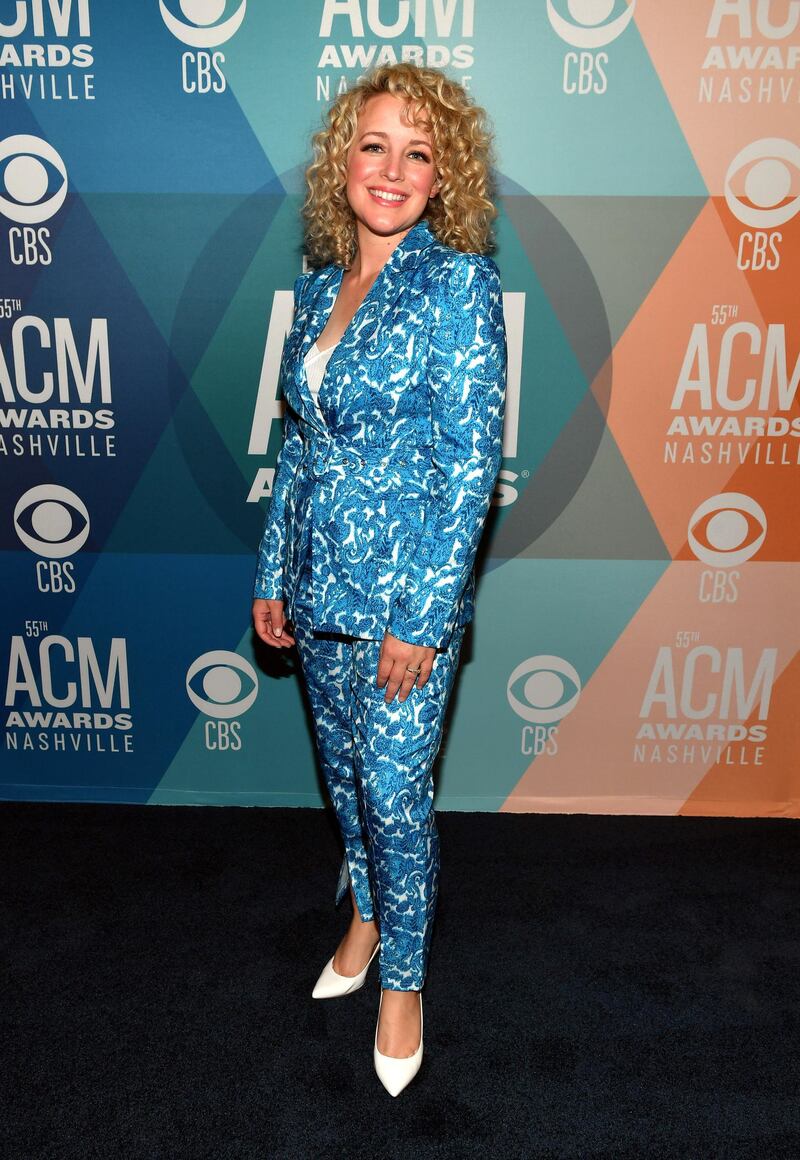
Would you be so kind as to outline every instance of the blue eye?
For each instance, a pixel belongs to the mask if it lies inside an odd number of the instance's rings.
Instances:
[[[418,157],[424,162],[429,162],[429,157],[424,153],[418,150],[412,150],[409,155],[413,157]],[[378,142],[369,142],[362,147],[362,151],[366,151],[375,148],[380,149],[384,147]]]

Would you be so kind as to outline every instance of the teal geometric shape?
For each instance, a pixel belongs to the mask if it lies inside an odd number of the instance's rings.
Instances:
[[[214,335],[216,328],[285,199],[282,194],[221,195],[206,194],[93,195],[87,200],[91,212],[166,341],[171,344],[172,354],[186,377],[191,375]]]
[[[284,176],[311,161],[310,139],[313,132],[322,127],[322,115],[327,102],[317,100],[315,69],[324,43],[319,37],[322,4],[314,3],[252,3],[248,6],[246,31],[226,43],[226,74],[230,88],[274,170],[288,190]]]
[[[112,541],[125,550],[202,552],[239,553],[256,549],[264,518],[262,506],[246,502],[256,471],[267,464],[267,458],[248,455],[248,437],[253,419],[268,323],[276,289],[290,289],[301,267],[298,206],[295,199],[252,199],[234,210],[249,217],[248,248],[234,290],[222,301],[206,300],[197,310],[210,321],[208,328],[192,334],[193,299],[183,286],[177,303],[170,297],[172,353],[170,392],[176,399],[171,427],[164,434],[164,444],[153,454],[118,524]],[[204,267],[230,233],[227,220],[220,225],[219,236],[205,236],[203,254],[196,261]],[[281,423],[272,423],[272,464],[281,438]],[[191,366],[191,384],[188,389],[181,372],[188,373]],[[189,282],[205,283],[193,270]],[[160,512],[156,527],[152,519],[152,511]],[[177,368],[181,349],[186,353]]]
[[[533,195],[609,196],[705,196],[708,192],[634,21],[602,51],[606,53],[606,92],[583,95],[563,92],[566,54],[577,51],[559,36],[549,22],[545,1],[511,3],[476,6],[475,62],[471,69],[470,88],[477,102],[487,107],[497,135],[498,165],[507,178]],[[626,10],[624,0],[617,0],[612,19]],[[566,15],[566,0],[554,0],[559,12]]]
[[[645,501],[609,428],[605,426],[593,396],[588,396],[581,413],[564,431],[547,461],[516,503],[513,516],[493,542],[493,555],[504,559],[513,554],[516,558],[578,560],[670,560],[670,555]],[[555,494],[568,495],[572,484],[572,465],[578,432],[591,424],[583,414],[595,410],[595,420],[602,434],[585,476],[566,502],[551,505],[542,498]],[[546,523],[544,516],[550,512],[558,512],[552,522]],[[528,546],[519,546],[527,533]]]
[[[169,341],[175,321],[176,311],[191,275],[210,238],[218,234],[225,223],[247,199],[243,196],[204,193],[170,194],[90,194],[83,199],[165,340]]]
[[[207,497],[199,488],[183,453],[183,447],[177,436],[176,423],[180,425],[185,436],[190,425],[196,426],[196,438],[208,449],[213,430],[198,401],[191,392],[187,392],[178,404],[175,418],[168,424],[116,522],[106,544],[106,551],[117,552],[237,555],[249,546],[255,551],[257,537],[254,528],[253,542],[244,545],[233,529],[221,519],[215,505],[209,504]],[[259,514],[255,520],[264,522]]]
[[[282,676],[269,675],[260,669],[253,646],[253,632],[248,628],[234,651],[254,665],[258,676],[259,690],[255,704],[237,719],[240,736],[240,749],[210,749],[205,742],[210,719],[200,713],[149,799],[150,804],[209,804],[322,807],[326,804],[316,764],[314,745],[302,697],[302,687],[296,660],[288,663],[280,653],[286,668]]]
[[[524,720],[515,713],[508,701],[507,686],[511,673],[527,659],[546,654],[561,657],[575,668],[584,688],[670,563],[644,561],[513,560],[481,577],[469,654],[464,653],[453,695],[454,706],[437,778],[436,808],[459,810],[499,810],[532,761],[531,753],[524,751]],[[512,690],[523,701],[524,678]]]
[[[495,226],[498,248],[496,257],[501,270],[504,292],[525,292],[525,303],[520,410],[516,461],[532,474],[548,454],[553,442],[583,399],[590,384],[541,280],[535,265],[516,235],[515,222],[507,210],[510,199],[506,198]]]
[[[192,375],[192,388],[208,414],[235,468],[243,479],[251,476],[256,466],[263,466],[263,461],[256,462],[248,452],[249,438],[257,396],[267,334],[276,290],[291,291],[294,281],[302,270],[302,230],[299,199],[287,197],[279,206],[232,295],[218,325]],[[274,434],[281,436],[280,424],[273,422]]]

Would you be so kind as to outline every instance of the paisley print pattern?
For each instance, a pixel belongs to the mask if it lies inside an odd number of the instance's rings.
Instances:
[[[282,599],[294,633],[313,716],[317,750],[346,848],[334,898],[340,904],[350,879],[362,918],[378,917],[381,933],[380,968],[383,988],[420,989],[425,979],[439,881],[439,841],[433,808],[432,767],[440,746],[443,718],[457,668],[464,628],[474,615],[474,562],[501,462],[507,354],[499,271],[490,257],[458,252],[436,240],[424,218],[396,246],[330,356],[315,400],[303,360],[323,330],[336,300],[344,271],[334,264],[302,275],[295,281],[295,317],[281,356],[281,382],[285,403],[284,434],[257,560],[254,596]],[[376,681],[380,645],[387,629],[401,640],[437,648],[427,684],[388,704]]]
[[[501,462],[507,352],[499,270],[487,256],[459,252],[437,241],[424,218],[395,247],[330,357],[315,406],[302,361],[328,322],[344,272],[334,264],[299,276],[295,284],[295,318],[284,347],[280,378],[285,401],[284,435],[258,555],[254,596],[284,599],[286,615],[292,617],[302,561],[296,548],[308,519],[312,546],[312,601],[315,627],[379,641],[387,629],[401,640],[444,649],[455,627],[468,623],[474,615],[474,562]]]
[[[385,690],[375,685],[380,642],[313,630],[310,562],[307,546],[295,601],[295,639],[311,707],[318,756],[346,849],[333,900],[339,905],[351,880],[361,918],[377,918],[381,936],[379,956],[381,987],[400,990],[421,989],[425,981],[438,894],[440,867],[439,838],[433,806],[434,788],[431,770],[441,742],[443,719],[456,672],[464,628],[456,628],[445,651],[436,654],[431,675],[423,687],[412,689],[405,702],[385,702]]]

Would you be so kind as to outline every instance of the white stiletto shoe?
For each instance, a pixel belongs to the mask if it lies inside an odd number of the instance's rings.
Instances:
[[[358,989],[364,984],[369,967],[380,947],[380,939],[376,945],[365,967],[356,976],[347,976],[339,974],[333,967],[333,955],[323,969],[312,992],[312,998],[329,998],[342,996],[350,994]]]
[[[387,1091],[393,1096],[397,1096],[416,1074],[420,1067],[423,1054],[423,1027],[422,994],[420,990],[420,1038],[419,1045],[414,1054],[408,1057],[395,1057],[382,1054],[377,1048],[378,1027],[376,1026],[374,1049],[374,1064],[376,1072]],[[383,991],[381,991],[381,998],[379,1003],[378,1022],[380,1022],[380,1010],[382,1003]]]

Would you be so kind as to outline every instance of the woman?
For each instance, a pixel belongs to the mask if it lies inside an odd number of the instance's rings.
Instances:
[[[379,952],[381,993],[373,1053],[375,1068],[386,1089],[396,1096],[417,1072],[422,1058],[422,997],[438,890],[439,852],[431,774],[466,625],[474,616],[474,561],[499,470],[505,401],[506,341],[498,267],[485,253],[495,208],[488,197],[490,143],[483,110],[440,71],[401,64],[377,68],[336,99],[314,141],[315,158],[307,171],[306,244],[314,269],[295,280],[295,315],[280,364],[286,427],[258,557],[252,614],[258,637],[275,648],[296,647],[312,709],[317,750],[346,848],[334,902],[339,904],[349,881],[354,915],[348,932],[320,975],[314,997],[350,994],[363,984],[371,959]]]

